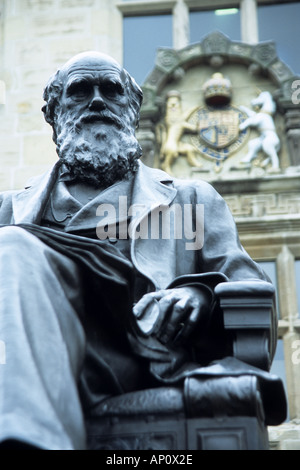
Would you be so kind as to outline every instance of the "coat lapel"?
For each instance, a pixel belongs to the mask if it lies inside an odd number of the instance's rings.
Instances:
[[[160,170],[150,168],[141,163],[139,165],[139,169],[135,178],[132,197],[132,205],[136,208],[140,207],[139,216],[143,217],[156,207],[163,205],[169,205],[176,196],[177,190],[171,185],[173,180],[170,176]]]
[[[160,206],[170,206],[178,192],[172,185],[173,179],[168,175],[162,171],[149,168],[141,163],[135,181],[132,198],[132,205],[135,209],[141,207],[138,215],[129,233],[131,241],[131,257],[134,264],[139,271],[152,281],[153,285],[157,288],[164,288],[173,280],[176,269],[176,258],[170,255],[175,249],[174,245],[176,242],[173,237],[156,239],[152,240],[149,231],[147,237],[140,237],[138,229],[146,218],[150,223],[151,215]]]

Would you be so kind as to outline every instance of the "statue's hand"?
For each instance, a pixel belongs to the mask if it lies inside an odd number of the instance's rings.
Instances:
[[[134,307],[133,312],[140,330],[146,335],[154,335],[164,344],[172,343],[181,344],[185,342],[196,327],[207,317],[211,300],[208,293],[205,289],[189,286],[177,288],[162,290],[144,295],[138,303]]]

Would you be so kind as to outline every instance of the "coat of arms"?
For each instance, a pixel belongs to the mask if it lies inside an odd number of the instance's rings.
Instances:
[[[232,89],[231,82],[220,73],[216,73],[204,85],[203,89],[204,93],[205,105],[197,107],[183,115],[181,109],[181,98],[178,92],[171,92],[167,95],[166,116],[164,126],[161,135],[161,146],[160,155],[162,162],[161,167],[171,174],[171,167],[177,157],[181,155],[186,156],[188,164],[195,167],[202,167],[199,157],[203,157],[215,163],[215,170],[233,153],[243,144],[249,133],[248,129],[241,130],[241,123],[247,119],[247,113],[242,109],[231,104]],[[183,139],[183,135],[188,133],[189,137]]]
[[[194,109],[189,115],[188,122],[195,124],[198,123],[199,131],[198,135],[193,135],[192,140],[193,144],[204,157],[215,161],[217,165],[226,159],[242,145],[246,138],[248,133],[246,129],[241,132],[240,124],[247,119],[247,114],[242,109],[231,104],[232,90],[231,82],[220,73],[215,73],[204,85],[203,90],[204,92],[205,106]]]
[[[227,147],[231,144],[238,138],[239,130],[239,116],[235,109],[232,108],[220,111],[216,110],[212,111],[204,108],[198,112],[198,116],[200,131],[200,137],[203,142],[213,148],[220,149]]]
[[[246,129],[241,132],[240,125],[247,117],[246,113],[237,107],[232,105],[228,105],[221,108],[201,107],[193,111],[187,121],[196,125],[198,122],[199,131],[198,135],[191,136],[191,140],[194,145],[204,157],[221,162],[227,158],[236,151],[244,142],[248,133]]]

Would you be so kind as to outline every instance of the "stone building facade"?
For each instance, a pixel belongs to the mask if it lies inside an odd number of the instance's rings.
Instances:
[[[276,111],[273,116],[275,127],[280,143],[278,172],[269,167],[262,167],[258,158],[248,167],[240,166],[251,140],[258,136],[258,130],[248,129],[239,144],[237,136],[232,135],[232,143],[213,144],[210,125],[204,126],[208,147],[220,155],[224,149],[230,153],[228,158],[219,158],[199,148],[199,139],[190,135],[182,135],[179,142],[194,146],[200,166],[189,164],[183,153],[172,165],[172,172],[177,176],[188,178],[202,178],[214,185],[227,201],[236,220],[243,245],[252,257],[270,269],[276,284],[279,309],[279,339],[283,352],[281,363],[289,404],[289,416],[287,422],[269,431],[271,449],[300,449],[300,317],[299,313],[300,279],[296,269],[300,261],[300,94],[300,79],[278,53],[278,45],[272,41],[260,42],[256,10],[260,3],[274,4],[279,2],[247,0],[229,2],[240,10],[241,28],[241,40],[236,41],[216,30],[192,44],[189,38],[189,12],[227,7],[224,0],[167,0],[163,1],[109,0],[0,0],[0,190],[21,189],[29,178],[47,170],[57,159],[50,128],[44,121],[41,111],[43,89],[50,75],[71,56],[79,52],[94,49],[106,52],[122,63],[124,48],[124,18],[147,15],[172,15],[173,41],[171,48],[160,43],[150,71],[142,85],[145,96],[138,135],[143,148],[145,164],[161,168],[163,161],[160,156],[166,113],[166,99],[168,94],[180,96],[186,119],[195,123],[193,112],[197,111],[196,125],[200,114],[206,110],[203,87],[216,73],[230,78],[232,89],[230,119],[240,119],[241,106],[251,107],[251,99],[257,98],[257,90],[270,92],[276,104]]]
[[[1,121],[0,132],[1,145],[0,154],[1,165],[0,172],[0,190],[22,188],[29,177],[44,171],[56,160],[56,153],[51,138],[51,132],[48,125],[44,122],[40,110],[43,104],[42,93],[47,80],[58,67],[76,53],[87,50],[101,50],[122,61],[122,14],[115,6],[113,1],[99,0],[0,0],[1,40],[1,68],[2,92],[0,108],[0,117]]]

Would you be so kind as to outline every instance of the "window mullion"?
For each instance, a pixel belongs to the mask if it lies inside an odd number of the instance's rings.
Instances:
[[[258,43],[259,39],[258,29],[257,6],[256,0],[241,0],[240,4],[241,24],[241,33],[242,41],[247,43],[254,44]]]
[[[189,45],[190,39],[189,16],[189,9],[185,1],[186,0],[177,0],[176,4],[173,10],[173,45],[174,49],[181,49]]]

